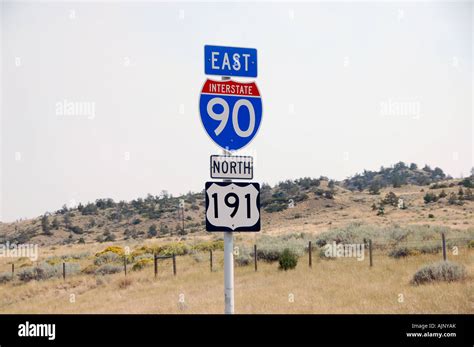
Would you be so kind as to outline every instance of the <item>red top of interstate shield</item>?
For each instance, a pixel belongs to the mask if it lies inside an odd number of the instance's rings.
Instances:
[[[254,82],[247,83],[243,83],[230,80],[224,81],[218,81],[207,79],[203,87],[202,92],[204,94],[221,94],[225,95],[248,96],[260,97],[259,90]]]

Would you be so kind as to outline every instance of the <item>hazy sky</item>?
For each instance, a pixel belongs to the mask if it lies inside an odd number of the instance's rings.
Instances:
[[[441,167],[453,176],[467,175],[473,165],[473,2],[378,3],[374,2],[258,3],[146,3],[3,2],[1,9],[1,97],[1,196],[0,221],[10,221],[58,209],[64,204],[92,201],[100,197],[129,200],[165,189],[174,194],[202,190],[209,177],[209,155],[221,153],[203,130],[198,110],[199,93],[206,78],[203,65],[203,45],[209,44],[258,48],[259,75],[256,81],[263,99],[263,120],[257,136],[244,152],[255,156],[255,181],[273,184],[283,179],[322,175],[342,179],[364,169],[376,169],[402,161]],[[69,101],[77,106],[72,116],[61,111],[61,107]]]

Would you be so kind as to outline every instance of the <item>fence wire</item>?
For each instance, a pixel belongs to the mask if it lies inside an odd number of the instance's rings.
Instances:
[[[285,247],[285,240],[279,240],[274,249],[256,239],[255,244],[235,243],[234,256],[237,265],[254,266],[256,272],[258,261],[277,261],[280,253]],[[196,266],[200,263],[208,262],[208,269],[212,272],[222,267],[222,250],[206,251],[193,251],[183,255],[157,255],[152,267],[155,277],[162,272],[166,262],[166,268],[172,266],[172,270],[175,276],[179,274],[179,258],[185,256],[192,257],[197,261],[190,266]],[[401,248],[408,248],[419,250],[423,253],[434,254],[442,253],[443,245],[441,235],[439,239],[413,240],[404,240],[370,239],[372,246],[372,251],[383,251],[387,254]],[[15,258],[0,265],[0,286],[3,278],[9,274],[16,279],[18,274],[26,269],[34,268],[46,261],[41,259],[27,266],[21,266]],[[292,248],[299,251],[299,257],[307,257],[311,246],[311,258],[309,262],[309,266],[321,256],[318,252],[325,248],[319,246],[316,240],[305,240],[300,241],[296,247],[293,243]],[[79,264],[74,261],[65,261],[57,264],[56,268],[50,271],[55,271],[56,276],[65,279],[77,274],[84,274],[83,268],[73,274],[72,269]],[[470,248],[469,242],[473,239],[469,237],[446,237],[445,243],[447,250],[456,245],[459,248]],[[123,266],[122,272],[126,275],[130,273],[136,262],[126,260],[116,266]],[[370,251],[368,238],[363,243],[366,253]],[[94,257],[89,258],[93,264]],[[332,244],[332,240],[327,243]],[[369,258],[369,254],[365,255]]]

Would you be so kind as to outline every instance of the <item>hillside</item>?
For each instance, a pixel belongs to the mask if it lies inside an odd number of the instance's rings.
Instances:
[[[288,231],[308,232],[315,233],[356,221],[378,225],[394,223],[407,224],[433,224],[461,228],[472,226],[473,200],[471,188],[474,181],[473,176],[464,180],[448,178],[439,167],[432,170],[427,166],[420,171],[414,164],[407,166],[400,162],[390,168],[384,168],[377,172],[365,171],[341,182],[336,182],[325,177],[288,180],[273,186],[262,184],[261,195],[263,233],[284,233]],[[0,243],[19,243],[32,242],[45,245],[101,242],[153,238],[184,238],[188,235],[205,236],[204,221],[204,193],[190,193],[176,198],[163,192],[159,195],[150,195],[127,202],[115,202],[111,199],[102,199],[72,208],[66,207],[33,219],[0,224]],[[403,206],[399,206],[399,198],[403,199]]]
[[[393,167],[387,168],[382,167],[377,171],[370,171],[364,170],[362,174],[357,174],[343,181],[343,185],[350,190],[359,190],[359,191],[370,188],[377,188],[392,186],[396,188],[406,184],[419,185],[423,186],[443,180],[453,178],[446,175],[441,168],[437,167],[432,170],[430,166],[426,165],[421,169],[414,163],[407,165],[403,162],[398,162]]]

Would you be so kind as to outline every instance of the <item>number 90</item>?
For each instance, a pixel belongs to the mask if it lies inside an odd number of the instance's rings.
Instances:
[[[235,104],[232,111],[232,123],[234,130],[238,136],[243,137],[249,137],[253,133],[255,126],[255,112],[254,108],[252,104],[249,100],[245,99],[239,99]],[[207,105],[207,112],[211,118],[220,122],[218,126],[214,131],[216,135],[219,135],[224,129],[228,121],[229,115],[229,105],[224,99],[219,97],[215,97],[210,100]],[[249,127],[245,130],[241,130],[238,119],[238,113],[241,106],[247,107],[249,114]],[[216,113],[213,109],[215,105],[221,105],[223,109],[221,113]]]

